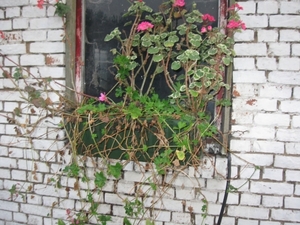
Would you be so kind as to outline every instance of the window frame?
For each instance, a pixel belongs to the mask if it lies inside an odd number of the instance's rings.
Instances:
[[[83,98],[84,80],[85,44],[84,32],[85,26],[85,4],[83,4],[85,0],[66,0],[67,5],[71,8],[71,13],[68,14],[66,20],[66,39],[67,43],[66,54],[66,87],[67,85],[66,96],[71,102],[81,102]],[[226,154],[229,144],[230,123],[231,117],[231,107],[224,107],[221,115],[217,121],[218,127],[222,134],[219,141],[221,144],[221,150],[217,152],[214,148],[214,154]],[[234,3],[234,0],[219,0],[219,10],[218,27],[226,27],[227,21],[227,10],[228,6]],[[224,75],[224,82],[232,86],[232,66],[228,66]],[[232,94],[232,90],[222,90],[217,97],[218,100],[222,98],[231,100]],[[211,140],[207,140],[207,144],[212,144],[216,141]]]

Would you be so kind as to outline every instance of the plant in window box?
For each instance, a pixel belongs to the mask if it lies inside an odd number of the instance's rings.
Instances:
[[[131,23],[125,24],[130,28],[126,31],[120,31],[117,27],[105,37],[105,41],[118,40],[120,47],[110,50],[114,56],[113,66],[110,70],[115,78],[116,84],[110,93],[100,93],[99,99],[89,99],[81,106],[66,120],[76,124],[69,133],[74,148],[91,155],[98,155],[106,157],[154,162],[159,173],[163,174],[166,167],[179,164],[198,165],[204,147],[204,140],[209,137],[213,138],[219,133],[215,123],[221,108],[227,101],[221,100],[217,102],[218,109],[213,118],[207,111],[207,105],[214,100],[223,88],[230,88],[224,81],[225,67],[230,65],[234,56],[232,34],[241,29],[245,29],[245,25],[239,18],[237,11],[242,8],[236,4],[229,8],[229,21],[226,28],[214,28],[210,25],[215,21],[213,16],[199,12],[194,5],[190,11],[186,10],[184,0],[174,0],[166,1],[161,4],[159,12],[155,12],[142,0],[133,2],[124,16],[132,18]],[[169,97],[164,98],[161,93]],[[160,86],[154,84],[159,82]]]

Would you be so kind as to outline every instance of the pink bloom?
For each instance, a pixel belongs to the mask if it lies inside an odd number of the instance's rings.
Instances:
[[[100,95],[98,99],[100,100],[98,101],[105,102],[107,101],[107,97],[104,93],[100,93]]]
[[[67,215],[70,215],[71,211],[72,210],[68,209],[66,211]]]
[[[210,26],[207,26],[207,30],[210,31],[212,30],[212,26],[208,25]]]
[[[43,8],[44,0],[37,0],[37,7],[41,9]]]
[[[206,33],[207,31],[206,27],[202,27],[201,29],[201,33]]]
[[[240,28],[244,30],[246,29],[245,23],[243,23],[240,19],[239,21],[231,20],[230,20],[227,25],[227,28],[234,29],[240,29]]]
[[[0,31],[0,38],[5,39],[5,35],[3,31]]]
[[[154,27],[154,25],[149,22],[145,21],[143,22],[142,22],[138,25],[137,30],[138,31],[144,31],[150,29]]]
[[[241,6],[237,3],[233,4],[232,6],[228,8],[228,11],[238,9],[239,10],[243,10],[243,7]]]
[[[173,5],[175,7],[184,7],[185,5],[185,0],[175,0],[175,1]]]
[[[204,14],[203,16],[202,14],[202,19],[205,21],[214,22],[215,20],[215,19],[212,15],[208,14]]]

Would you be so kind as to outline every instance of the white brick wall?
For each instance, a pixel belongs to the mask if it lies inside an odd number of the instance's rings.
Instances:
[[[234,61],[230,150],[232,154],[232,185],[240,188],[234,193],[229,193],[227,210],[221,225],[294,225],[300,223],[300,109],[300,18],[299,14],[300,6],[299,0],[247,0],[238,2],[245,9],[239,12],[247,27],[245,31],[235,34],[235,49],[237,56]],[[96,188],[92,180],[88,185],[81,182],[81,198],[73,188],[76,180],[62,176],[60,182],[63,188],[56,188],[54,182],[48,184],[51,179],[57,179],[63,166],[60,161],[61,157],[57,150],[64,150],[64,142],[55,140],[57,134],[64,135],[57,127],[60,121],[59,117],[49,118],[41,123],[40,129],[31,136],[35,138],[31,142],[24,138],[15,136],[15,126],[9,122],[5,116],[10,115],[16,107],[21,106],[24,116],[17,120],[22,123],[38,121],[40,117],[38,113],[31,115],[11,81],[0,76],[0,225],[34,224],[39,225],[56,224],[58,218],[66,219],[66,208],[79,210],[85,205],[78,201],[86,195],[85,190]],[[50,77],[63,84],[65,76],[64,61],[65,57],[64,28],[64,20],[54,15],[55,7],[45,4],[42,10],[37,7],[37,0],[0,0],[0,29],[5,32],[7,40],[0,42],[0,52],[29,69],[32,74],[45,78]],[[165,194],[154,205],[159,210],[152,213],[157,215],[156,225],[189,224],[192,218],[187,208],[192,206],[196,225],[202,224],[202,193],[208,201],[208,215],[205,223],[209,225],[216,224],[224,194],[226,182],[222,177],[226,175],[226,159],[217,157],[214,161],[218,174],[210,163],[207,168],[199,169],[190,168],[175,178],[170,174],[166,176],[165,182],[173,181],[173,186],[165,190]],[[124,215],[123,200],[136,191],[136,185],[141,182],[146,182],[141,190],[148,191],[149,196],[154,193],[147,180],[151,173],[143,173],[137,165],[130,164],[124,171],[123,178],[118,182],[110,180],[99,195],[95,195],[95,199],[102,201],[100,212],[105,213],[112,213],[114,222],[108,224],[120,224]],[[7,59],[0,57],[0,65],[4,65],[6,70],[13,72],[16,65]],[[85,163],[88,177],[93,179],[94,165],[91,159]],[[25,202],[21,195],[8,199],[12,196],[8,190],[17,183],[17,191],[25,195]],[[144,204],[149,207],[153,205],[151,198],[144,198]],[[23,88],[26,84],[21,80],[18,85]],[[60,91],[64,91],[62,87],[53,85]],[[51,0],[49,4],[54,4],[56,0]],[[255,170],[255,166],[259,166],[260,170]]]

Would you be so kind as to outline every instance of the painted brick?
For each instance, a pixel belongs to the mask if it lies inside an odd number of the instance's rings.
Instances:
[[[255,168],[251,166],[249,167],[247,167],[241,168],[240,173],[240,175],[239,173],[241,179],[250,179],[254,180],[256,179],[260,179],[260,170]]]
[[[260,154],[240,153],[241,154],[235,153],[237,154],[232,155],[232,164],[235,165],[246,165],[250,163],[257,166],[269,166],[273,164],[273,157],[274,156],[265,154],[265,155]],[[254,172],[254,168],[251,168],[250,172],[248,172],[249,176],[247,176],[248,179],[253,172]],[[258,169],[256,172],[259,173]],[[255,176],[258,178],[258,175]],[[243,176],[246,177],[246,175]]]
[[[1,7],[6,7],[21,6],[26,5],[28,4],[28,0],[13,0],[15,1],[7,0],[1,0]]]
[[[13,20],[13,29],[27,29],[29,25],[29,20],[26,18],[16,18],[14,19]]]
[[[290,116],[285,114],[280,114],[262,113],[258,113],[258,114],[254,116],[254,120],[255,124],[262,125],[271,126],[288,127],[290,122]]]
[[[41,9],[37,7],[30,6],[26,6],[22,8],[22,16],[25,17],[44,17],[46,14],[46,9],[44,8]]]
[[[267,141],[254,141],[252,151],[256,152],[267,153],[281,154],[284,153],[284,144],[283,142]]]
[[[18,212],[19,208],[19,204],[15,202],[8,201],[4,201],[0,200],[0,210],[7,210],[9,209],[11,211]],[[9,197],[8,195],[7,197]]]
[[[270,22],[270,27],[276,27],[291,28],[295,28],[300,27],[300,16],[296,15],[271,15],[270,17],[269,24]]]
[[[32,170],[36,167],[39,172],[45,172],[45,173],[49,172],[49,168],[47,164],[43,162],[35,162],[28,160],[19,159],[18,162],[18,168],[22,170]]]
[[[30,44],[30,52],[33,53],[53,53],[64,52],[65,50],[65,44],[61,42],[35,42]]]
[[[275,155],[275,161],[274,165],[275,167],[284,168],[295,169],[299,169],[300,157],[291,156]]]
[[[6,11],[6,18],[19,17],[20,15],[20,8],[18,7],[9,7],[11,8],[7,8]]]
[[[300,87],[294,87],[293,92],[293,97],[299,99],[300,99]]]
[[[47,32],[47,40],[50,41],[62,41],[64,37],[64,30],[50,30],[48,31]]]
[[[29,215],[28,218],[28,224],[42,224],[43,222],[43,217],[31,215]]]
[[[265,73],[264,71],[233,71],[233,82],[236,83],[264,83],[266,82],[266,78]]]
[[[292,210],[276,209],[272,209],[271,212],[271,218],[275,219],[276,220],[287,221],[291,221],[298,222],[300,217],[300,211],[298,210]]]
[[[278,13],[278,9],[279,7],[278,2],[274,1],[260,1],[262,2],[258,2],[257,11],[257,13],[268,14],[276,14]]]
[[[219,215],[218,211],[219,212],[220,212],[221,206],[221,204],[216,204],[210,203],[212,204],[209,204],[208,210],[208,214],[213,215]]]
[[[44,55],[23,55],[20,57],[20,61],[22,66],[26,66],[45,65],[45,59]]]
[[[280,41],[287,42],[298,42],[300,39],[300,34],[298,30],[294,30],[290,29],[292,30],[280,30]]]
[[[5,210],[0,210],[0,219],[7,220],[7,221],[11,221],[12,219],[12,212],[4,211]]]
[[[27,31],[23,31],[22,36],[23,34],[23,40],[26,41],[42,41],[46,40],[46,36],[47,32],[42,30],[37,31],[35,30],[31,31],[31,30]]]
[[[252,194],[244,193],[242,194],[241,195],[241,205],[258,206],[259,206],[261,201],[261,197],[260,195]]]
[[[65,59],[64,61],[65,55],[63,54],[48,54],[50,55],[46,55],[46,65],[50,66],[57,65],[64,65]]]
[[[42,205],[42,197],[37,195],[34,195],[30,194],[32,195],[28,195],[27,199],[27,203],[37,205]]]
[[[300,143],[288,143],[284,144],[286,145],[286,153],[289,154],[300,155],[299,148],[300,150]]]
[[[232,106],[234,110],[247,111],[258,111],[263,110],[272,112],[277,110],[277,100],[269,99],[262,99],[257,98],[259,99],[233,99],[232,104]]]
[[[292,44],[292,56],[300,56],[300,44]]]
[[[295,57],[293,58],[279,58],[279,62],[278,67],[280,70],[291,70],[298,71],[300,68],[300,59]]]
[[[245,2],[241,1],[236,2],[241,6],[243,7],[243,10],[241,10],[240,9],[239,14],[255,14],[256,10],[256,3],[253,1],[247,1]]]
[[[4,10],[0,9],[0,19],[4,19]]]
[[[249,152],[251,148],[251,144],[250,141],[246,140],[231,139],[230,144],[230,149],[231,151],[244,152]]]
[[[172,216],[171,222],[174,222],[180,224],[186,224],[190,222],[191,218],[191,217],[190,213],[182,213],[178,212],[174,212],[173,211]]]
[[[46,18],[30,19],[30,28],[33,29],[51,29],[62,28],[63,26],[63,22],[61,18],[59,17],[49,17],[51,18]]]
[[[41,184],[35,184],[34,189],[34,193],[38,195],[46,196],[55,197],[60,197],[64,198],[68,195],[67,194],[66,190],[62,189],[58,189],[53,186],[49,185]]]
[[[0,146],[0,156],[8,156],[8,147]]]
[[[290,50],[290,44],[286,43],[270,43],[268,49],[268,55],[271,56],[289,56],[291,51]]]
[[[260,208],[244,206],[228,206],[228,210],[227,214],[230,216],[233,216],[241,218],[245,218],[260,219],[268,219],[269,209]]]
[[[17,166],[17,160],[15,159],[10,158],[0,157],[1,167],[4,168],[16,168]]]
[[[264,168],[263,173],[263,179],[273,180],[278,181],[282,181],[283,179],[283,171],[282,169],[278,169]]]
[[[11,175],[12,175],[12,179],[17,180],[22,180],[26,181],[27,177],[26,175],[26,171],[16,170],[12,170]]]
[[[8,56],[9,58],[10,59],[5,58],[4,61],[4,65],[7,66],[15,66],[15,63],[19,63],[19,56],[17,55],[12,55]]]
[[[234,49],[237,55],[240,56],[265,56],[267,53],[267,48],[266,44],[262,43],[247,43],[249,44],[243,43],[238,43],[234,45]]]
[[[226,185],[226,181],[224,180],[208,179],[207,182],[207,189],[210,190],[224,190]],[[204,186],[205,185],[201,186],[204,187]]]
[[[295,186],[295,195],[300,195],[300,184],[298,185],[297,183]]]
[[[134,182],[120,181],[119,180],[117,187],[118,193],[131,194],[135,193],[135,186]]]
[[[266,182],[256,181],[250,181],[250,191],[253,193],[265,194],[284,195],[291,195],[293,192],[293,184],[283,183]]]
[[[26,53],[26,48],[25,44],[9,44],[7,45],[0,45],[0,49],[2,53],[2,54],[13,55],[18,54],[22,54]]]
[[[242,96],[244,97],[248,96],[251,97],[255,95],[256,89],[254,85],[252,84],[251,84],[238,83],[233,85],[233,92],[232,90],[233,97],[238,97]]]
[[[294,14],[298,14],[300,9],[300,6],[298,1],[281,1],[280,3],[281,7],[280,8],[280,12],[285,14],[286,13]]]
[[[247,42],[254,41],[254,31],[252,30],[246,30],[244,31],[235,33],[234,36],[234,40],[237,42]]]
[[[239,125],[233,125],[232,128],[232,133],[233,137],[248,138],[267,139],[274,139],[275,135],[275,130],[274,128],[262,127],[258,126],[254,127],[250,127]]]
[[[300,128],[300,116],[293,116],[292,119],[292,127],[296,128]]]
[[[27,223],[27,215],[23,213],[19,213],[15,212],[13,214],[13,220],[19,222],[23,222]]]
[[[288,86],[276,85],[264,85],[260,87],[259,92],[259,96],[269,98],[290,98],[292,94],[292,88]]]
[[[234,69],[237,70],[253,70],[255,69],[255,65],[254,58],[234,58]]]
[[[0,26],[2,31],[11,30],[12,30],[12,24],[11,20],[0,20]]]
[[[47,16],[51,17],[49,16],[55,16],[55,14],[56,8],[52,5],[50,5],[47,9]]]
[[[275,83],[283,84],[300,85],[300,77],[298,73],[296,72],[281,72],[273,71],[275,72],[270,72],[268,78],[269,81]]]
[[[182,188],[184,189],[179,188],[178,189],[177,188],[175,192],[176,194],[176,198],[179,199],[183,199],[190,200],[195,198],[195,190],[191,188]]]
[[[300,138],[300,129],[292,129],[294,130],[288,129],[278,129],[277,133],[276,134],[277,139],[280,141],[284,141],[299,142]]]
[[[279,222],[263,221],[260,221],[260,225],[281,225],[281,223]]]
[[[0,178],[10,179],[11,177],[10,171],[11,170],[7,169],[0,168]],[[3,166],[1,165],[1,167],[5,167]]]
[[[285,197],[284,202],[286,210],[287,209],[299,209],[300,207],[300,198],[292,197]]]
[[[222,220],[222,225],[230,225],[235,224],[235,218],[231,217],[223,217]]]
[[[256,64],[258,69],[261,70],[276,70],[277,68],[277,63],[275,58],[258,57],[257,59],[257,63]]]
[[[241,20],[245,23],[247,28],[264,28],[268,26],[268,16],[266,15],[240,15]]]
[[[238,219],[238,225],[258,225],[258,221],[256,220],[242,219]]]
[[[239,194],[237,193],[230,193],[228,196],[227,200],[227,204],[230,205],[238,205],[239,203]],[[219,195],[218,202],[221,203],[223,202],[224,194],[225,193],[220,193]]]

